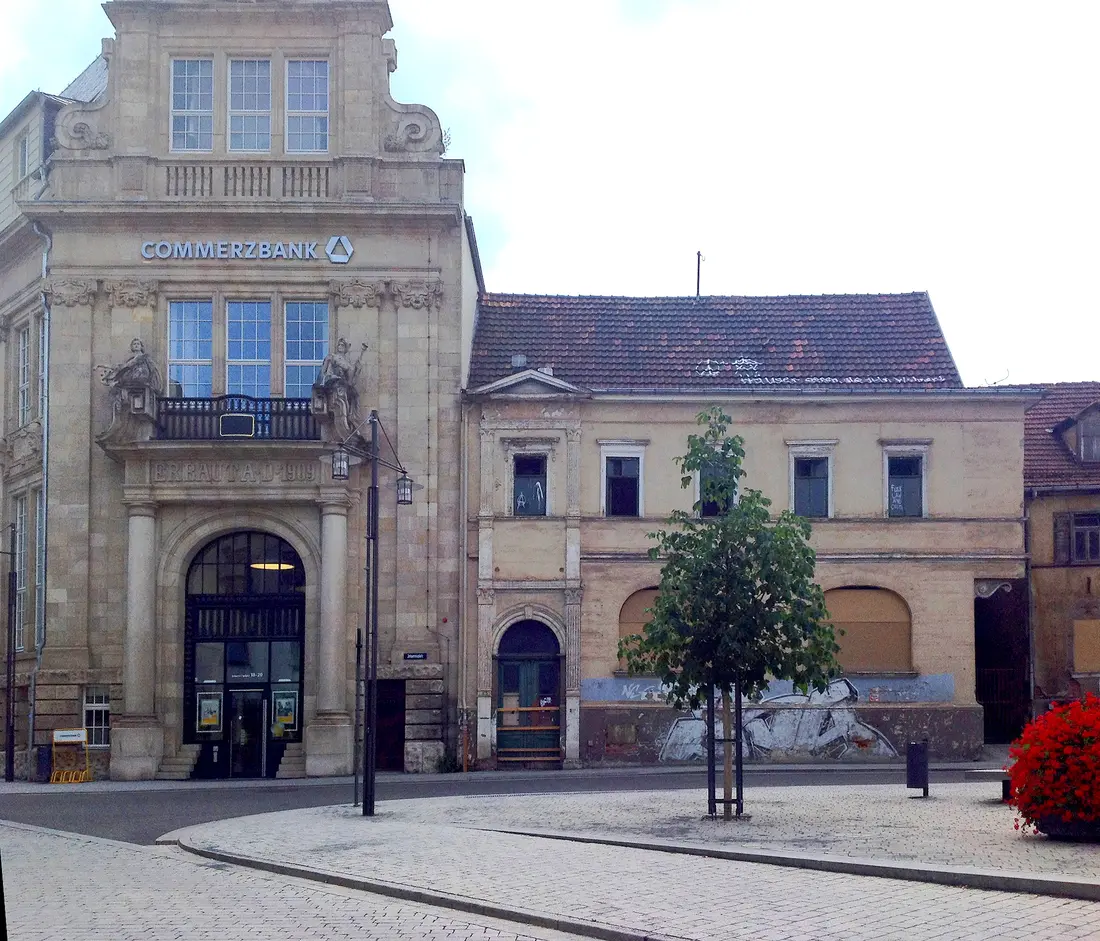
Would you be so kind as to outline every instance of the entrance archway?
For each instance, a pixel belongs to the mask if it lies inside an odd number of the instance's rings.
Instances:
[[[552,630],[540,621],[522,620],[509,627],[500,640],[497,656],[497,749],[497,763],[534,767],[561,767],[561,662],[560,645]]]
[[[275,777],[287,745],[302,741],[302,679],[305,574],[301,557],[287,541],[268,533],[247,531],[227,534],[210,542],[197,553],[187,573],[184,660],[184,742],[201,745],[194,773],[196,777]]]

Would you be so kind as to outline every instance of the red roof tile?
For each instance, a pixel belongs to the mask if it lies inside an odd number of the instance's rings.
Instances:
[[[593,391],[684,391],[750,390],[880,391],[885,388],[904,389],[962,388],[962,383],[927,294],[754,297],[596,297],[482,294],[468,386],[473,390],[511,374],[513,354],[525,354],[528,368],[553,367],[553,376]]]
[[[1081,463],[1052,430],[1065,420],[1073,418],[1090,406],[1100,402],[1100,382],[1056,383],[1037,388],[1046,392],[1042,400],[1028,410],[1025,417],[1024,464],[1024,487],[1063,487],[1100,486],[1100,463]]]

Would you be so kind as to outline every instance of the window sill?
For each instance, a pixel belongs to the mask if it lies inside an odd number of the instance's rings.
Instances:
[[[905,679],[918,678],[921,674],[917,671],[907,670],[903,671],[895,670],[873,670],[849,671],[847,670],[842,673],[842,677],[870,678],[892,679],[890,678],[907,678]]]

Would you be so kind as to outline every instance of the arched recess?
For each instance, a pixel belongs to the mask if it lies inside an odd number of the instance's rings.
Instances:
[[[538,604],[527,604],[511,608],[498,617],[493,633],[490,656],[497,657],[502,639],[512,625],[525,620],[534,620],[540,622],[553,632],[560,649],[564,650],[566,646],[566,633],[564,621],[558,614],[550,609]]]
[[[840,645],[838,660],[845,673],[912,673],[912,634],[910,609],[902,597],[893,591],[875,586],[858,585],[837,588],[825,591],[825,602]]]
[[[559,767],[562,759],[562,646],[556,632],[539,619],[525,618],[512,622],[499,637],[496,646],[496,756],[498,762],[521,767]]]
[[[619,640],[634,634],[642,634],[645,626],[652,618],[652,612],[647,610],[653,607],[659,594],[658,588],[652,586],[634,592],[626,600],[621,607],[619,615],[618,636]],[[627,666],[625,660],[618,659],[618,670],[626,672]]]
[[[258,508],[236,508],[230,516],[222,508],[204,507],[177,515],[175,507],[167,506],[164,513],[173,521],[161,531],[157,579],[157,663],[177,665],[173,670],[157,676],[157,710],[164,723],[169,754],[173,754],[183,741],[184,653],[184,623],[186,607],[186,576],[193,560],[208,543],[228,533],[243,530],[262,531],[280,537],[292,546],[302,560],[305,574],[305,622],[307,626],[319,624],[320,546],[316,534],[290,514],[274,514]],[[304,700],[298,705],[307,720],[313,717],[317,685],[318,631],[307,628],[303,669]]]

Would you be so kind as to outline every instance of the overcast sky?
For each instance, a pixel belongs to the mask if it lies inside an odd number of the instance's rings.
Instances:
[[[1094,277],[1100,246],[1100,154],[1097,146],[1100,3],[1080,2],[899,2],[684,0],[391,0],[399,68],[392,78],[393,97],[434,107],[451,137],[449,156],[466,160],[466,209],[474,217],[489,290],[533,293],[694,295],[696,251],[703,251],[703,293],[755,295],[928,291],[967,384],[1100,379],[1100,307]],[[94,57],[112,28],[95,0],[5,3],[5,28],[0,34],[0,114],[6,114],[32,88],[56,93]]]

